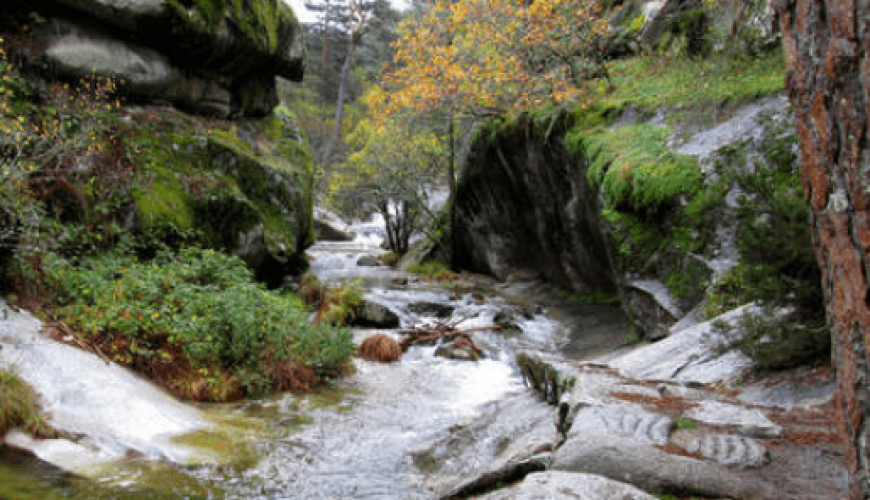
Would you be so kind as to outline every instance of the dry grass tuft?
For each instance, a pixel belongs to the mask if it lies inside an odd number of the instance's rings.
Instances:
[[[397,341],[385,334],[376,334],[365,339],[360,346],[359,351],[359,357],[366,360],[378,362],[393,362],[398,360],[401,355],[401,349]]]

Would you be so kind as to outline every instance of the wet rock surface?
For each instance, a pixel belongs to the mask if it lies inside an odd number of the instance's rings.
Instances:
[[[653,500],[655,497],[627,484],[605,478],[601,476],[589,474],[578,474],[555,471],[548,471],[528,475],[518,486],[495,492],[479,497],[483,500],[534,500],[544,498],[555,500],[592,500],[609,499],[632,500]]]
[[[173,399],[161,390],[122,367],[78,348],[54,341],[42,334],[42,323],[30,314],[8,308],[0,299],[0,368],[12,370],[24,379],[40,396],[42,408],[52,426],[65,434],[79,437],[75,442],[65,439],[35,440],[23,433],[14,431],[4,438],[6,443],[32,452],[40,459],[68,470],[83,470],[98,464],[131,456],[184,464],[194,458],[194,450],[173,443],[170,438],[207,428],[209,424],[198,411]]]
[[[847,472],[837,442],[831,402],[831,375],[821,370],[798,369],[793,376],[782,375],[753,383],[747,390],[753,396],[744,398],[734,380],[745,375],[744,365],[739,370],[721,371],[732,353],[713,349],[702,356],[692,351],[684,359],[701,360],[692,370],[698,376],[687,382],[679,375],[683,372],[664,362],[681,350],[667,344],[686,341],[675,336],[606,359],[606,364],[594,360],[556,365],[567,376],[574,376],[574,389],[564,397],[548,418],[543,417],[531,428],[557,430],[550,447],[513,447],[526,437],[511,438],[502,448],[515,451],[498,455],[440,495],[441,499],[477,494],[523,477],[525,481],[490,493],[482,499],[539,498],[552,492],[553,484],[566,485],[551,498],[576,498],[565,492],[570,491],[582,498],[588,481],[604,481],[622,495],[634,495],[634,488],[650,493],[717,498],[792,499],[842,498],[847,494]],[[703,323],[700,330],[684,329],[697,346],[699,330],[708,342],[716,344],[735,333],[727,329],[707,330]],[[788,400],[799,404],[762,406],[743,399],[758,400],[760,393],[788,393]],[[642,359],[653,359],[666,366],[653,371],[649,365],[637,366],[636,376],[629,376],[625,368]],[[743,311],[718,320],[724,324],[747,311]],[[610,498],[593,489],[590,498]],[[698,382],[709,379],[716,383]]]

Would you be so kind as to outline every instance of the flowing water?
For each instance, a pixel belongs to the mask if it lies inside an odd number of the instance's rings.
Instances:
[[[28,491],[35,498],[82,498],[105,497],[128,498],[185,497],[189,498],[422,499],[434,497],[430,479],[415,463],[414,454],[448,435],[451,429],[474,419],[497,402],[528,395],[512,356],[517,347],[554,353],[566,339],[558,323],[542,314],[515,316],[523,334],[507,335],[493,331],[475,332],[475,341],[486,353],[478,362],[454,360],[434,356],[435,346],[412,346],[397,363],[385,364],[356,360],[356,373],[336,382],[334,387],[314,395],[281,395],[263,400],[230,405],[205,405],[198,407],[203,419],[214,424],[183,439],[180,443],[202,447],[215,453],[194,465],[174,466],[167,460],[155,462],[138,456],[87,475],[97,480],[86,481],[30,459],[6,454],[0,458],[0,483],[12,479],[31,483],[14,491]],[[399,315],[402,328],[448,321],[462,329],[493,326],[493,317],[500,311],[513,308],[506,300],[460,290],[446,290],[419,282],[389,267],[363,267],[356,264],[360,256],[381,254],[382,227],[376,222],[353,226],[358,238],[352,242],[316,244],[310,251],[313,272],[325,281],[359,280],[366,288],[366,299],[387,306]],[[419,312],[421,303],[453,307],[452,317],[439,318]],[[531,397],[520,406],[537,413],[550,411],[544,404]],[[398,339],[400,331],[356,330],[355,337],[358,342],[375,333],[386,333]],[[471,456],[466,462],[480,462]]]

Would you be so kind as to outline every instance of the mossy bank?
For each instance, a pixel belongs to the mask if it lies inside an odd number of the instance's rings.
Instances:
[[[782,58],[770,53],[747,62],[718,55],[705,60],[644,56],[612,62],[608,88],[589,107],[553,110],[492,122],[479,132],[458,185],[454,249],[457,266],[504,277],[521,268],[565,289],[580,293],[617,291],[639,338],[655,339],[667,334],[669,328],[692,311],[695,318],[709,318],[755,299],[769,305],[796,307],[804,333],[798,349],[783,349],[779,341],[767,347],[789,352],[769,365],[792,364],[825,355],[824,316],[795,147],[796,135],[790,110],[783,95]],[[777,330],[776,339],[795,338],[794,325]]]

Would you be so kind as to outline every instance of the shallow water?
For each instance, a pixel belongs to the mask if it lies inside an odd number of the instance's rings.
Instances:
[[[166,460],[155,462],[138,458],[122,460],[84,480],[32,460],[21,462],[0,456],[0,479],[15,477],[15,485],[0,490],[0,498],[317,498],[421,499],[432,498],[425,473],[414,464],[414,453],[445,437],[455,426],[465,424],[481,414],[486,405],[527,392],[513,358],[513,349],[525,348],[554,352],[564,339],[558,323],[539,313],[530,319],[516,316],[524,334],[508,336],[490,331],[475,332],[475,340],[486,355],[476,362],[450,360],[434,356],[435,346],[412,346],[397,363],[385,364],[356,360],[356,373],[336,382],[333,388],[309,395],[285,394],[262,400],[230,405],[189,405],[212,425],[174,443],[205,447],[205,465],[177,466]],[[325,280],[362,279],[368,299],[388,306],[401,318],[402,328],[448,320],[462,329],[492,326],[495,313],[512,306],[498,297],[485,300],[420,284],[394,286],[395,278],[406,278],[405,274],[385,267],[357,267],[359,256],[381,254],[376,230],[365,229],[353,243],[320,243],[310,250],[313,260],[312,271]],[[420,302],[444,304],[455,308],[451,319],[415,314],[410,305]],[[381,331],[398,338],[399,331],[356,330],[356,342]],[[473,457],[463,457],[464,464],[480,462]],[[214,460],[208,460],[208,451],[215,452]],[[544,407],[531,408],[539,413]]]

